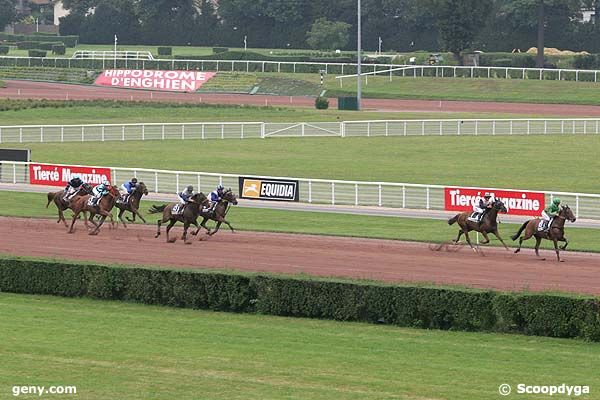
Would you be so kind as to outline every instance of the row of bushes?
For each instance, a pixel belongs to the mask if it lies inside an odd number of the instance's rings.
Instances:
[[[585,339],[600,342],[600,299],[543,294],[500,293],[491,291],[457,290],[438,288],[393,286],[384,284],[351,282],[317,279],[235,274],[229,273],[184,271],[69,264],[51,261],[35,261],[16,259],[0,259],[0,291],[73,297],[83,296],[100,299],[129,301],[159,305],[227,311],[391,324],[410,327],[451,330],[510,332],[532,335]]]
[[[0,33],[0,40],[4,40],[10,42],[16,43],[21,42],[59,42],[63,43],[69,48],[76,47],[79,39],[79,37],[75,35],[67,36],[36,35],[19,35],[4,33]]]

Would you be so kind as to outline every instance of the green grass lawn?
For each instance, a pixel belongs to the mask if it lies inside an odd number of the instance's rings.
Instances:
[[[105,103],[96,105],[77,101],[69,102],[67,107],[41,107],[42,103],[31,101],[20,105],[21,110],[0,110],[0,125],[32,125],[113,123],[190,122],[228,122],[246,122],[253,121],[276,122],[318,122],[358,120],[405,119],[435,119],[444,118],[448,119],[489,118],[524,118],[528,116],[493,113],[423,113],[415,112],[339,111],[335,109],[320,110],[304,107],[293,108],[279,107],[228,106],[202,105],[171,106],[160,103],[136,103],[125,106],[121,103],[110,104]],[[530,115],[532,118],[541,116]]]
[[[484,334],[432,331],[351,323],[177,309],[124,303],[2,293],[0,297],[1,336],[0,391],[2,398],[12,398],[12,385],[68,385],[77,387],[77,398],[88,399],[337,399],[497,399],[499,384],[560,385],[589,385],[592,393],[600,387],[600,378],[593,372],[600,356],[600,344],[570,340],[495,334]],[[524,399],[541,398],[521,394]]]
[[[314,212],[274,210],[238,207],[234,207],[230,210],[228,219],[236,229],[250,231],[280,232],[340,236],[348,236],[429,242],[444,242],[455,238],[458,231],[457,226],[450,226],[443,220],[386,217]],[[46,195],[38,193],[25,193],[0,191],[0,202],[4,205],[0,210],[0,215],[9,216],[54,218],[58,215],[53,204],[46,210]],[[600,252],[600,229],[575,229],[567,227],[567,236],[570,242],[569,249],[574,250]],[[515,245],[508,237],[518,230],[519,225],[502,223],[499,230],[508,245]],[[142,213],[153,226],[157,217],[146,213],[151,204],[161,203],[145,201],[141,207]],[[543,248],[551,249],[551,243],[545,241]],[[523,245],[531,247],[536,243],[532,240]],[[493,238],[492,245],[501,245],[499,241]],[[67,220],[73,215],[68,210],[66,216]],[[471,238],[475,241],[475,233]],[[24,209],[23,204],[28,204]]]
[[[74,142],[61,144],[37,143],[19,145],[11,143],[10,147],[32,149],[32,160],[42,162],[180,170],[295,177],[436,184],[600,193],[597,176],[600,165],[600,136],[572,136],[450,137],[439,136],[356,138],[279,138],[236,140],[190,140],[103,142]]]

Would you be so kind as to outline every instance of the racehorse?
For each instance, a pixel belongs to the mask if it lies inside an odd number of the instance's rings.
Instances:
[[[539,253],[539,249],[542,239],[545,239],[553,241],[555,250],[557,257],[557,261],[561,262],[558,245],[558,242],[565,242],[564,246],[559,248],[564,251],[569,243],[564,235],[564,229],[565,221],[575,222],[576,218],[569,206],[567,205],[561,207],[558,216],[554,218],[549,228],[545,231],[538,231],[538,227],[540,222],[540,218],[532,219],[523,223],[519,230],[511,237],[514,242],[524,230],[525,231],[524,235],[520,237],[519,246],[515,251],[515,253],[520,253],[522,242],[529,239],[534,236],[536,240],[535,250],[536,256],[540,257]]]
[[[236,195],[232,191],[229,187],[223,194],[222,198],[217,204],[212,212],[201,212],[201,216],[203,217],[203,221],[201,222],[200,226],[207,230],[207,234],[211,236],[217,233],[222,223],[224,223],[230,228],[232,232],[235,232],[234,229],[229,222],[225,220],[230,204],[237,205],[238,203]],[[214,231],[212,231],[206,227],[206,223],[209,219],[217,222]],[[197,235],[200,229],[199,226],[196,231],[191,234]]]
[[[75,196],[71,201],[71,208],[74,213],[69,233],[73,233],[73,228],[76,220],[81,212],[89,212],[90,214],[88,220],[90,222],[95,226],[95,229],[88,234],[92,235],[96,235],[107,217],[110,217],[111,221],[111,226],[114,227],[114,221],[111,211],[120,195],[117,186],[108,186],[108,193],[99,200],[96,206],[91,206],[88,203],[92,195]],[[96,214],[102,215],[98,224],[93,219]]]
[[[480,223],[468,220],[471,213],[470,211],[461,213],[448,220],[448,224],[451,225],[458,221],[460,228],[457,238],[453,243],[458,244],[461,235],[464,234],[468,243],[474,252],[478,252],[472,244],[469,237],[468,232],[475,231],[482,233],[485,240],[480,243],[485,244],[491,242],[487,234],[492,233],[498,238],[507,250],[509,250],[507,246],[499,234],[497,224],[497,216],[498,212],[506,213],[507,210],[503,202],[499,199],[495,199],[492,204],[492,206],[483,216]]]
[[[193,195],[183,207],[183,211],[177,214],[173,214],[173,207],[180,203],[173,203],[168,205],[152,206],[148,213],[157,213],[162,211],[163,215],[162,219],[157,221],[157,232],[155,238],[159,237],[161,233],[160,230],[162,223],[170,222],[169,223],[166,229],[167,242],[170,243],[174,241],[170,240],[169,235],[170,230],[176,222],[182,222],[184,225],[184,230],[182,238],[185,242],[187,238],[187,232],[190,225],[198,226],[197,219],[200,214],[201,207],[209,205],[208,198],[201,192],[200,192]]]
[[[47,192],[47,199],[48,201],[46,207],[47,209],[51,202],[54,202],[58,210],[58,219],[57,223],[63,222],[66,228],[68,228],[68,225],[64,217],[64,211],[70,208],[70,201],[64,201],[65,191],[63,190],[55,192]],[[84,183],[76,194],[73,195],[73,197],[78,196],[76,195],[90,194],[92,193],[92,188],[88,183]],[[87,219],[84,219],[86,225],[87,227]]]
[[[122,222],[124,227],[127,227],[123,218],[123,214],[127,211],[131,212],[133,216],[133,220],[127,217],[125,218],[130,222],[135,222],[136,214],[145,224],[146,221],[139,211],[139,207],[140,201],[143,195],[148,195],[148,191],[146,185],[142,182],[138,182],[129,196],[125,199],[128,201],[123,202],[121,198],[117,199],[116,207],[120,210],[118,215],[118,219]]]

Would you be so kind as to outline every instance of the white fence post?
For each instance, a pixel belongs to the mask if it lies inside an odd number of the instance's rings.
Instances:
[[[334,205],[335,205],[335,182],[331,182],[331,204]]]

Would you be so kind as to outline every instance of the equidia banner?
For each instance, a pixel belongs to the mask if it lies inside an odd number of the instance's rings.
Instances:
[[[298,180],[291,180],[271,179],[256,177],[239,177],[239,185],[240,197],[246,199],[284,201],[299,201]]]
[[[191,71],[137,70],[117,69],[115,70],[106,70],[96,79],[95,84],[98,85],[125,88],[129,88],[159,90],[191,92],[198,90],[201,86],[215,75],[215,72]]]
[[[505,205],[508,211],[508,214],[530,216],[539,216],[545,207],[545,194],[540,192],[518,191],[498,190],[494,189],[474,188],[445,187],[445,210],[452,211],[471,211],[474,204],[478,203],[480,199],[486,192],[491,194],[492,198],[500,199]]]
[[[46,164],[32,163],[29,166],[29,175],[30,183],[36,185],[47,185],[64,187],[73,177],[78,176],[85,182],[94,185],[99,184],[105,180],[111,181],[111,170],[108,168],[97,168],[77,166]]]

